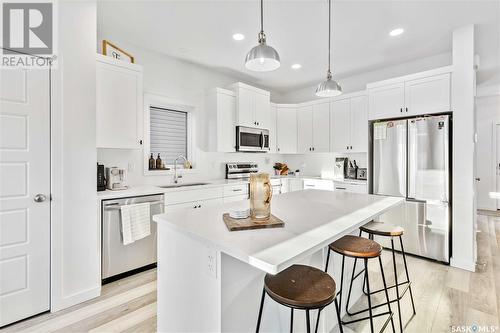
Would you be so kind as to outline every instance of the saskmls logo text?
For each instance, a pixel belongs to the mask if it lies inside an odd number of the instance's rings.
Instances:
[[[54,5],[52,1],[34,2],[23,2],[11,1],[13,2],[2,1],[2,53],[1,66],[13,68],[45,68],[54,64],[55,57],[54,54]]]

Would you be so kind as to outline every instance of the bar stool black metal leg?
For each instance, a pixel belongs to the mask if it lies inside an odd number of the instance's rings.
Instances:
[[[259,312],[258,317],[257,325],[256,329],[256,333],[258,333],[260,329],[260,326],[262,314],[264,302],[265,296],[265,289],[263,289],[262,296],[260,304]]]
[[[319,325],[320,314],[322,309],[323,308],[319,309],[318,308],[318,312],[316,322],[315,329],[315,333],[317,333]]]
[[[325,272],[327,273],[328,271],[329,262],[330,256],[330,252],[331,250],[328,246],[327,260],[326,258]]]
[[[388,308],[391,324],[392,328],[392,332],[395,333],[395,328],[393,318],[393,314],[390,303],[391,303],[389,297],[385,276],[383,268],[381,256],[379,256],[379,263],[382,277],[383,285],[385,293]],[[385,328],[386,327],[382,328],[385,329]]]
[[[369,316],[370,324],[370,332],[373,333],[374,333],[373,317],[372,310],[370,288],[369,282],[368,265],[368,260],[364,258],[365,277],[367,289],[368,305]]]
[[[399,237],[402,255],[403,258],[406,275],[406,279],[409,284],[410,282],[409,288],[411,301],[413,310],[413,313],[415,316],[416,312],[413,298],[410,280],[408,270],[407,265],[404,248],[403,245],[402,237],[400,235]]]
[[[310,333],[310,317],[309,310],[306,310],[306,321],[307,329],[307,333]]]
[[[340,333],[343,333],[343,329],[341,317],[339,305],[337,301],[337,299],[334,300],[335,304],[335,308],[336,308],[338,322]]]
[[[295,309],[291,308],[291,312],[290,327],[290,333],[294,332],[293,331],[293,324],[294,314],[294,310]]]
[[[398,311],[400,330],[401,333],[403,332],[403,328],[401,315],[400,298],[399,293],[398,278],[396,260],[395,252],[394,243],[393,237],[391,237],[391,242],[392,254],[393,264],[394,274],[395,284],[396,296]]]
[[[346,302],[346,307],[345,307],[347,314],[352,315],[349,311],[349,304],[352,288],[353,282],[355,278],[355,273],[357,262],[357,258],[354,258],[354,263],[353,267],[352,274],[349,287],[348,294]]]

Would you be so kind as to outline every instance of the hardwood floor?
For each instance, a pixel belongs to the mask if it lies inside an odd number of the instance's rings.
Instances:
[[[500,296],[500,214],[482,212],[478,217],[478,272],[472,273],[433,262],[409,256],[408,261],[417,314],[412,318],[412,310],[408,293],[401,303],[405,332],[452,332],[453,327],[478,325],[480,328],[475,331],[469,328],[469,332],[499,332]],[[105,285],[100,297],[59,312],[44,314],[2,329],[1,333],[22,332],[156,332],[156,270],[151,270],[128,278]],[[382,287],[378,267],[374,263],[370,267],[370,283],[373,289]],[[390,253],[384,251],[383,256],[386,278],[390,284],[394,278]],[[346,326],[343,332],[369,332],[369,323],[366,321]],[[384,320],[381,316],[375,319],[376,332]],[[366,300],[362,299],[354,307],[360,309],[366,307]],[[398,274],[404,272],[402,263],[398,261]],[[394,321],[397,332],[399,328],[397,314],[395,312]],[[382,293],[374,297],[374,302],[383,300]],[[396,303],[392,303],[392,311],[397,311]],[[490,328],[490,331],[481,330],[481,326]],[[390,324],[385,331],[391,332]]]

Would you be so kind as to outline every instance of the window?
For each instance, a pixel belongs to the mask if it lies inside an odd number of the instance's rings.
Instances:
[[[165,163],[167,165],[173,165],[175,160],[179,155],[188,156],[188,142],[187,138],[188,134],[188,112],[178,111],[158,107],[150,106],[150,151],[156,159],[159,152],[161,158]]]

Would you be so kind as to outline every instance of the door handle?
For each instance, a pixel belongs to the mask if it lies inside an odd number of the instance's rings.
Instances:
[[[38,203],[44,202],[46,200],[46,196],[43,194],[36,194],[34,198],[34,201]]]

